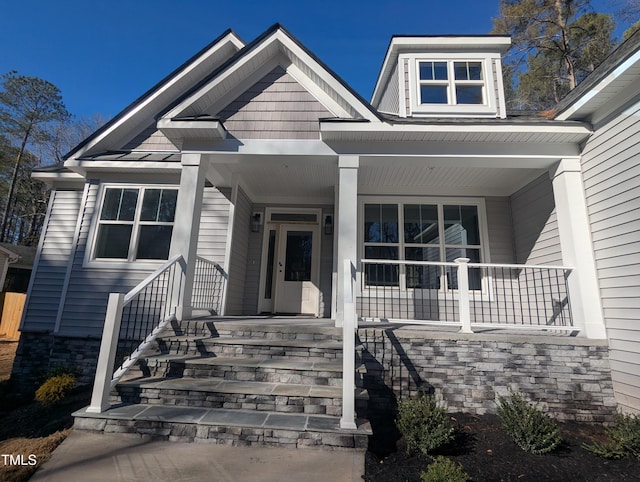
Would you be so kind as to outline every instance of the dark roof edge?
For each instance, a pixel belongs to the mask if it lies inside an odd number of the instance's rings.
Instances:
[[[621,64],[633,55],[640,47],[640,30],[638,30],[620,45],[593,71],[588,75],[586,79],[564,97],[554,108],[555,117],[567,110],[587,92],[607,76]]]
[[[63,156],[63,161],[72,156],[74,153],[89,143],[120,120],[125,114],[162,87],[178,74],[215,45],[228,35],[232,34],[244,43],[244,42],[230,27],[213,40],[166,76],[160,81],[128,105],[115,116]]]

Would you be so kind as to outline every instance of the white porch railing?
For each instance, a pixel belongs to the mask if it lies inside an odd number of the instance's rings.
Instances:
[[[186,266],[184,259],[181,255],[177,255],[164,263],[137,286],[127,293],[111,293],[109,297],[91,402],[87,412],[100,413],[109,407],[109,393],[126,372],[135,364],[146,349],[150,347],[158,335],[169,322],[176,320],[176,308],[182,301],[183,283]],[[222,309],[222,302],[227,276],[217,264],[198,257],[194,281],[192,302],[196,301],[201,309],[207,309],[218,314]],[[211,271],[211,265],[222,272],[214,275]],[[219,290],[219,293],[207,293],[207,290]],[[198,261],[201,267],[198,272]]]
[[[560,266],[472,263],[466,258],[460,258],[452,262],[380,260],[363,259],[356,306],[359,317],[364,320],[460,326],[462,332],[470,332],[476,327],[580,331],[573,325],[569,300],[568,278],[573,268]]]

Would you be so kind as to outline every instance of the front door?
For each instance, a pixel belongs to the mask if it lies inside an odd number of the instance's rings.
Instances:
[[[319,303],[318,270],[319,260],[319,225],[291,224],[280,224],[279,231],[277,253],[275,257],[275,295],[274,312],[281,313],[312,314],[318,317]]]

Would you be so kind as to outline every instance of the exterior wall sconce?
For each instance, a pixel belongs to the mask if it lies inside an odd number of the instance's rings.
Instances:
[[[325,235],[332,235],[333,233],[333,226],[332,217],[331,215],[327,215],[326,217],[325,215],[324,225],[324,229]]]
[[[262,224],[262,213],[258,212],[254,212],[251,217],[251,232],[259,232],[260,227]]]

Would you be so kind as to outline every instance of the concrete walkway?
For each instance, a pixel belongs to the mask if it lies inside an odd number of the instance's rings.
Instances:
[[[51,459],[29,480],[37,482],[64,482],[86,480],[106,482],[117,481],[189,482],[210,481],[220,482],[243,481],[277,482],[292,481],[300,482],[324,480],[339,482],[361,481],[364,473],[364,451],[306,449],[289,449],[265,447],[237,447],[199,443],[177,443],[151,440],[126,434],[102,434],[73,430],[69,437],[55,450]]]

